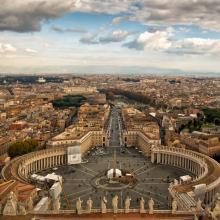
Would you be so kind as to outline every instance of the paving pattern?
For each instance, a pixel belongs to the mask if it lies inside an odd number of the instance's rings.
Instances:
[[[119,197],[119,208],[124,208],[124,199],[128,196],[132,197],[131,206],[133,208],[138,208],[140,197],[144,197],[146,203],[152,197],[155,202],[155,207],[162,209],[166,209],[168,205],[168,189],[169,184],[167,180],[172,180],[180,176],[188,174],[186,171],[176,168],[162,165],[151,164],[150,159],[145,157],[140,153],[134,149],[129,149],[125,148],[121,150],[122,148],[109,147],[102,151],[94,149],[84,158],[89,161],[83,164],[79,164],[70,166],[65,166],[59,167],[56,171],[48,170],[40,174],[44,174],[54,172],[62,176],[64,180],[64,190],[73,208],[75,208],[76,199],[79,197],[83,200],[83,206],[86,207],[86,201],[90,196],[94,202],[94,208],[99,208],[101,198],[105,195],[108,200],[107,208],[111,208],[111,202],[112,198],[116,193]],[[138,181],[133,187],[117,191],[105,190],[101,188],[93,187],[92,181],[103,172],[104,176],[105,171],[109,169],[113,163],[113,156],[115,149],[117,152],[117,168],[124,169],[133,172]],[[62,207],[65,208],[66,206],[65,198],[62,196]]]
[[[83,201],[83,207],[86,208],[86,202],[90,196],[93,201],[93,208],[100,208],[101,199],[104,195],[108,201],[107,208],[112,208],[111,205],[112,197],[117,194],[119,198],[118,208],[124,208],[124,202],[127,196],[131,197],[131,208],[139,208],[139,198],[144,197],[146,206],[147,206],[147,201],[152,197],[155,203],[155,208],[160,209],[168,209],[168,187],[170,181],[183,175],[190,174],[185,171],[177,168],[161,165],[153,164],[150,162],[150,158],[147,158],[140,153],[137,148],[127,148],[120,146],[119,135],[119,127],[118,112],[114,107],[111,114],[109,130],[110,136],[110,146],[105,148],[99,148],[91,150],[84,158],[84,161],[89,161],[86,163],[68,166],[59,167],[56,171],[48,170],[40,174],[45,174],[53,172],[63,177],[64,183],[63,187],[64,191],[62,198],[62,208],[67,208],[67,203],[64,195],[65,193],[73,209],[75,207],[77,198],[80,197]],[[127,170],[134,174],[137,180],[137,183],[131,187],[121,187],[121,190],[112,190],[97,186],[93,183],[101,176],[104,176],[107,170],[113,167],[113,157],[115,150],[117,157],[117,168]]]

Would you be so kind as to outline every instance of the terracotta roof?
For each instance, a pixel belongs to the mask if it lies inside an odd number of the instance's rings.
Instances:
[[[14,189],[17,183],[18,182],[14,180],[10,180],[10,181],[0,183],[0,200],[8,198],[7,197],[8,193]]]
[[[31,195],[32,195],[33,191],[37,190],[36,189],[33,185],[21,183],[19,181],[13,180],[9,180],[11,181],[3,182],[0,185],[0,200],[5,199],[6,199],[8,194],[12,191],[17,191],[18,193],[18,200],[24,201],[25,200]]]

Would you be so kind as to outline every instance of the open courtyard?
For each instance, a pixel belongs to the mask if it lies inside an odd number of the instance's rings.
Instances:
[[[86,202],[90,196],[93,201],[93,208],[100,208],[101,198],[104,196],[108,199],[107,208],[111,208],[112,197],[117,194],[119,199],[119,208],[123,208],[125,199],[127,196],[131,197],[131,208],[139,208],[139,200],[142,196],[146,203],[152,197],[155,203],[155,208],[160,209],[167,209],[169,205],[168,198],[168,190],[169,182],[179,178],[181,176],[189,174],[188,172],[174,167],[154,164],[151,163],[150,158],[146,158],[138,149],[121,147],[108,147],[104,148],[98,148],[91,150],[83,159],[87,162],[79,164],[59,167],[56,170],[52,169],[41,172],[42,175],[53,172],[63,177],[63,189],[64,193],[62,195],[62,208],[67,208],[67,198],[72,208],[75,208],[77,198],[80,197],[83,202],[83,207],[86,208]],[[134,175],[137,181],[134,185],[130,186],[114,184],[109,184],[107,188],[102,186],[100,181],[96,181],[102,176],[102,178],[111,167],[112,169],[114,151],[116,151],[117,158],[116,160],[117,168],[129,171]]]

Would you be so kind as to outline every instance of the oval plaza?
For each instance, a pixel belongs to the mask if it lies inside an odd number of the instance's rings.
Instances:
[[[141,113],[134,109],[117,108],[104,105],[101,109],[97,109],[93,106],[86,105],[81,107],[77,126],[68,127],[65,132],[53,138],[48,145],[47,149],[28,154],[14,159],[2,169],[2,174],[5,180],[16,180],[37,185],[43,192],[41,198],[29,212],[33,214],[71,213],[81,215],[88,215],[92,213],[100,213],[104,214],[111,213],[139,213],[143,215],[151,215],[167,213],[177,219],[187,216],[194,220],[203,215],[209,207],[213,216],[218,216],[220,203],[219,191],[220,187],[220,165],[213,159],[200,153],[181,148],[160,145],[159,131],[157,123],[151,120],[142,121],[141,126],[136,122]],[[89,109],[98,112],[95,118],[83,118],[83,114]],[[87,120],[94,124],[85,130],[80,125]],[[49,193],[45,193],[45,181],[48,187]]]

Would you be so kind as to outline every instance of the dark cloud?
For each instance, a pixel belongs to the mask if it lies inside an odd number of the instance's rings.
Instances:
[[[2,31],[6,30],[11,31],[22,32],[26,32],[39,31],[41,28],[41,23],[47,20],[56,18],[68,11],[73,1],[68,0],[64,1],[56,0],[34,0],[36,1],[30,0],[8,0],[6,1],[1,1],[0,12],[0,30]]]
[[[140,21],[144,23],[166,24],[170,25],[177,24],[194,24],[204,28],[208,28],[218,30],[220,30],[220,27],[218,22],[220,18],[220,13],[219,15],[220,7],[220,0],[183,0],[179,1],[173,0],[151,0],[149,1],[142,1],[143,9],[138,11],[133,19]]]
[[[85,33],[89,32],[85,29],[81,28],[64,28],[53,26],[52,29],[57,32],[62,33],[68,32],[79,33]]]
[[[119,29],[115,30],[113,32],[103,36],[99,36],[98,34],[85,36],[80,39],[80,42],[86,44],[100,44],[115,43],[124,41],[129,36],[135,33],[133,32],[123,31]]]
[[[125,14],[125,16],[120,16],[113,19],[113,23],[119,23],[125,20],[129,20],[141,22],[147,24],[173,25],[176,24],[194,24],[201,27],[220,31],[219,19],[220,20],[220,0],[163,0],[136,0],[132,1],[112,0],[101,0],[103,1],[95,0],[2,0],[0,8],[0,31],[8,30],[12,31],[23,32],[39,31],[43,22],[52,19],[54,19],[66,13],[73,12],[102,13],[117,15],[120,14]]]
[[[121,42],[123,39],[111,36],[108,37],[108,36],[104,37],[100,37],[99,39],[99,43],[103,43],[104,44],[116,42]]]
[[[128,16],[123,16],[115,17],[112,22],[115,24],[117,24],[125,20],[137,21],[145,24],[162,25],[171,25],[182,24],[189,25],[193,24],[201,27],[210,29],[220,31],[220,27],[219,23],[220,17],[220,1],[218,0],[172,0],[144,0],[133,3],[137,1],[130,1],[132,2],[129,8],[128,12],[132,13]],[[132,5],[138,5],[141,7],[132,7]]]
[[[132,4],[132,6],[140,10],[143,9],[143,6],[141,2],[139,1],[134,1]]]
[[[137,42],[137,40],[134,40],[123,44],[123,47],[126,47],[130,49],[143,50],[144,50],[144,45]]]
[[[99,44],[99,41],[97,39],[97,35],[88,35],[90,36],[85,36],[80,39],[80,42],[84,44]]]

